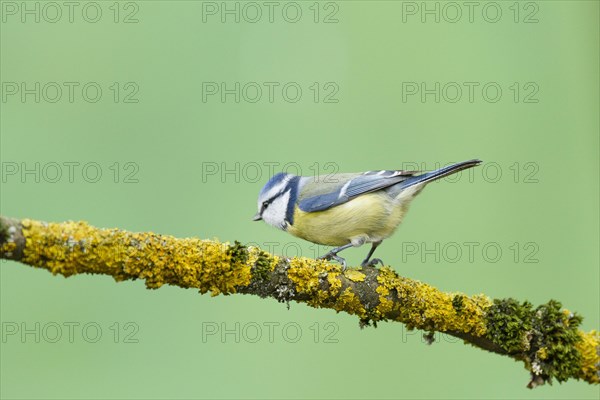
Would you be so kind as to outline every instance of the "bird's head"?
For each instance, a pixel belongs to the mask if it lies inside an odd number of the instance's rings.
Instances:
[[[285,230],[287,226],[293,222],[293,217],[294,205],[299,182],[299,177],[284,173],[278,173],[271,178],[260,191],[258,198],[258,211],[252,220],[256,221],[263,220],[268,224],[281,229]]]

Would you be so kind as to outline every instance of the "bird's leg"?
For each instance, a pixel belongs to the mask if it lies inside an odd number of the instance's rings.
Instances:
[[[370,250],[367,256],[363,262],[361,264],[362,267],[371,266],[375,266],[379,263],[383,266],[384,264],[382,260],[378,258],[373,258],[371,261],[370,259],[376,249],[381,243],[381,241],[377,242],[373,242]]]
[[[346,270],[346,262],[344,258],[338,256],[337,253],[348,248],[354,246],[352,245],[354,244],[350,243],[349,244],[338,247],[331,250],[327,253],[317,259],[331,260],[333,259],[342,265],[342,270]]]

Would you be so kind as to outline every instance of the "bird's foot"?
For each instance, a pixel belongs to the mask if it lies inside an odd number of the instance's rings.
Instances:
[[[326,254],[318,258],[318,259],[329,260],[327,261],[334,260],[338,262],[338,263],[342,265],[342,271],[346,271],[346,262],[344,258],[340,257],[335,253],[330,252]]]
[[[368,260],[364,260],[361,264],[362,267],[369,267],[367,266],[374,267],[378,265],[376,264],[381,264],[381,266],[384,266],[384,264],[382,260],[378,258],[374,258],[369,261]]]

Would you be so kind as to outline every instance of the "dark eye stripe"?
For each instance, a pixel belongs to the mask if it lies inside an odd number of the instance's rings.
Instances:
[[[280,194],[278,194],[264,201],[263,202],[262,204],[265,208],[273,202]]]
[[[260,213],[262,214],[267,207],[278,197],[283,193],[281,192],[276,194],[270,198],[262,202],[261,209]]]
[[[269,205],[277,198],[284,194],[288,189],[287,187],[286,187],[269,198],[267,200],[263,201],[263,204],[265,204]]]

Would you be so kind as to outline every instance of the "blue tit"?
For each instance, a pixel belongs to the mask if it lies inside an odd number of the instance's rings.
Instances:
[[[267,182],[260,192],[258,199],[258,211],[253,220],[263,220],[268,224],[313,243],[336,247],[320,258],[328,260],[336,260],[345,268],[346,264],[344,259],[338,256],[339,252],[350,247],[357,247],[371,242],[371,248],[361,266],[373,266],[383,261],[371,258],[375,250],[382,242],[393,234],[405,215],[412,200],[429,183],[457,172],[481,164],[480,160],[475,159],[458,163],[430,172],[395,170],[370,171],[362,173],[346,173],[331,175],[326,177],[304,177],[283,173],[276,174]]]

